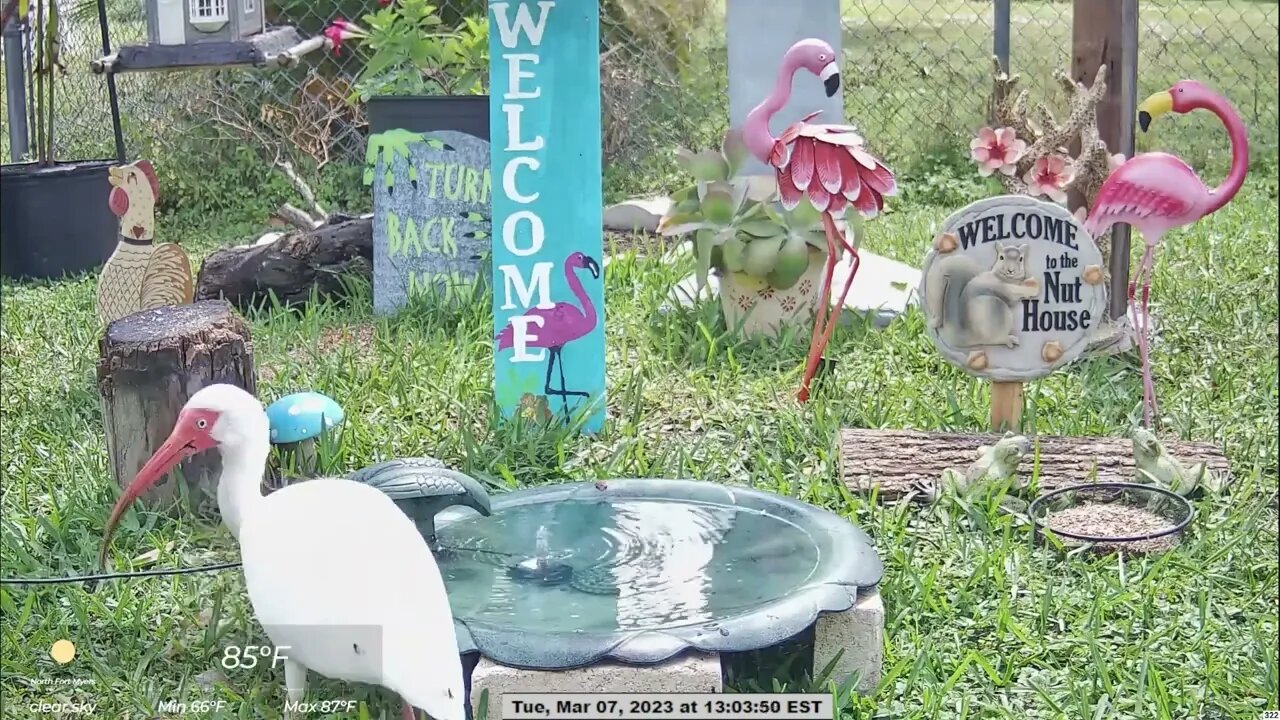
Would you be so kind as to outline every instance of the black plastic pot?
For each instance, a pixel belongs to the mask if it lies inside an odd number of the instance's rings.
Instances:
[[[61,163],[42,168],[33,163],[0,165],[0,274],[13,279],[53,279],[97,269],[110,257],[118,242],[118,219],[109,211],[108,198],[111,187],[108,181],[108,168],[116,163],[112,159]]]
[[[378,133],[393,129],[423,132],[446,130],[461,132],[486,140],[490,139],[489,95],[465,95],[461,96],[390,96],[369,98],[366,106],[370,133]]]

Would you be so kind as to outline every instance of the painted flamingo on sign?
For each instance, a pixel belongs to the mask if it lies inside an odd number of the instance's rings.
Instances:
[[[600,277],[600,267],[596,260],[580,252],[573,252],[564,261],[565,277],[571,291],[581,304],[581,308],[569,302],[559,302],[548,308],[531,308],[523,317],[538,318],[532,322],[535,332],[527,337],[526,347],[546,348],[548,355],[544,393],[548,396],[560,396],[565,414],[569,415],[568,396],[590,397],[590,392],[567,389],[565,373],[561,353],[565,345],[589,334],[598,324],[597,310],[576,274],[577,269],[587,269],[595,280]],[[514,348],[516,329],[510,320],[495,337],[498,351]],[[557,368],[559,372],[560,388],[552,388],[552,375]]]
[[[807,115],[775,138],[769,128],[769,121],[790,99],[794,74],[803,68],[821,79],[829,97],[839,89],[839,68],[833,47],[823,40],[811,38],[798,41],[784,54],[774,91],[747,115],[742,127],[743,140],[754,156],[774,169],[782,205],[789,210],[808,200],[822,214],[828,249],[820,308],[816,314],[808,359],[797,398],[804,403],[809,397],[810,384],[860,264],[857,248],[834,225],[838,212],[842,217],[850,206],[867,218],[875,216],[884,206],[883,198],[897,193],[896,179],[888,168],[865,150],[863,139],[852,126],[808,123],[821,111]],[[834,270],[842,249],[850,251],[853,261],[835,307],[830,302]]]
[[[1129,294],[1132,307],[1136,286],[1142,287],[1141,324],[1137,307],[1133,308],[1134,328],[1137,333],[1144,388],[1143,423],[1149,427],[1157,407],[1149,357],[1149,318],[1147,304],[1154,250],[1167,230],[1190,224],[1216,211],[1228,203],[1241,187],[1248,170],[1249,150],[1246,129],[1238,114],[1228,101],[1197,81],[1183,79],[1166,91],[1153,94],[1138,106],[1138,118],[1141,129],[1146,133],[1152,120],[1170,111],[1181,114],[1198,109],[1209,109],[1224,123],[1231,143],[1232,155],[1230,171],[1221,185],[1210,189],[1183,160],[1171,154],[1155,151],[1137,155],[1117,167],[1101,186],[1096,201],[1085,222],[1086,229],[1096,237],[1116,223],[1127,223],[1142,232],[1145,248]]]

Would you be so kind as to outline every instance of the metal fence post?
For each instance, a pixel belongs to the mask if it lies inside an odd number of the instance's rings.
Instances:
[[[993,53],[997,59],[1001,71],[1007,75],[1010,71],[1010,42],[1011,0],[994,0],[992,25],[993,31]],[[996,110],[1004,101],[1003,93],[1004,85],[998,85],[993,93],[988,110],[987,122],[994,123],[996,119]]]
[[[21,162],[29,153],[29,136],[27,124],[27,103],[25,94],[26,86],[23,52],[23,33],[16,18],[10,19],[3,30],[3,52],[5,68],[6,91],[5,96],[11,156],[13,162]]]
[[[1138,0],[1121,0],[1121,46],[1118,78],[1121,102],[1120,110],[1122,119],[1119,131],[1119,152],[1131,158],[1135,151],[1134,129],[1137,99],[1137,71],[1139,46],[1138,27]],[[1118,224],[1113,227],[1111,241],[1109,302],[1111,319],[1124,318],[1127,312],[1131,235],[1131,227],[1127,224]]]
[[[993,52],[999,61],[1002,71],[1009,73],[1010,48],[1011,0],[994,0],[993,35]]]
[[[106,78],[113,133],[113,137],[117,163],[122,164],[126,163],[125,148],[117,87],[114,73],[108,71]],[[106,0],[97,0],[97,12],[103,57],[109,56],[111,52],[106,4]]]

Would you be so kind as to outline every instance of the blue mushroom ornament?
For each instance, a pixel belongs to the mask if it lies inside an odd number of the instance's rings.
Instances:
[[[414,521],[434,553],[440,550],[434,524],[435,515],[447,508],[456,505],[470,507],[483,516],[491,516],[490,499],[483,485],[471,476],[451,468],[442,461],[431,457],[412,457],[389,460],[372,465],[348,475],[348,479],[375,487],[385,493]]]
[[[334,400],[320,393],[307,391],[295,393],[280,398],[267,407],[266,412],[270,428],[270,439],[273,444],[281,445],[313,440],[324,432],[342,423],[345,418],[345,413],[340,405]]]

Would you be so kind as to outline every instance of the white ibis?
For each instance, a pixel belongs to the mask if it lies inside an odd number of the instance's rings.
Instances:
[[[268,419],[260,402],[246,391],[220,383],[197,391],[184,407],[169,438],[146,463],[115,505],[105,532],[102,553],[103,564],[115,526],[130,504],[184,458],[217,447],[223,467],[216,496],[223,521],[240,544],[245,582],[257,618],[283,656],[287,695],[292,704],[303,700],[308,668],[328,678],[381,685],[402,696],[404,719],[413,720],[417,707],[437,720],[465,720],[464,680],[451,611],[437,562],[412,520],[384,493],[369,485],[344,479],[325,478],[296,483],[263,497],[261,482],[270,448]]]

